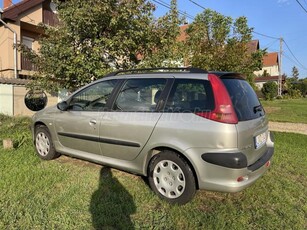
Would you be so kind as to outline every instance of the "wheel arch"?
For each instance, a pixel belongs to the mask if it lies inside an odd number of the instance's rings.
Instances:
[[[159,146],[161,147],[156,147],[152,149],[151,150],[149,155],[148,158],[146,165],[146,174],[148,177],[149,173],[149,166],[155,155],[156,155],[165,150],[171,151],[176,153],[180,155],[187,163],[190,167],[192,171],[193,175],[195,179],[196,189],[199,189],[198,178],[197,174],[193,165],[191,162],[183,153],[176,149],[170,147],[164,146]]]
[[[44,126],[48,128],[46,124],[45,123],[41,121],[38,121],[34,123],[33,126],[33,137],[35,137],[36,131],[38,127],[43,126]],[[33,138],[33,142],[35,145],[35,138]]]

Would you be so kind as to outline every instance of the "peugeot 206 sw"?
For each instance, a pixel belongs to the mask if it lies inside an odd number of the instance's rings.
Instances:
[[[112,167],[147,177],[150,186],[157,195],[171,203],[184,204],[192,199],[197,189],[226,192],[238,192],[254,183],[269,168],[274,149],[273,135],[268,131],[268,122],[265,112],[254,91],[242,75],[228,72],[208,72],[202,69],[188,68],[163,69],[145,69],[114,72],[101,79],[84,86],[56,106],[47,108],[36,113],[33,117],[32,130],[34,143],[38,156],[45,160],[51,160],[62,154]]]

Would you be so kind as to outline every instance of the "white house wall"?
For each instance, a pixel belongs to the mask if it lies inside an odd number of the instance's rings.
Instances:
[[[265,70],[270,76],[278,76],[279,74],[279,70],[277,65],[273,66],[263,67],[262,70],[258,71],[256,71],[253,73],[257,76],[262,76]]]
[[[0,113],[11,116],[13,116],[14,113],[13,108],[13,85],[0,84]]]

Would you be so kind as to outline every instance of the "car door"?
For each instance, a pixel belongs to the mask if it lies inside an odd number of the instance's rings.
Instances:
[[[107,104],[112,92],[115,87],[118,80],[106,80],[91,85],[72,96],[68,101],[69,105],[67,110],[60,113],[55,119],[55,123],[58,139],[63,148],[64,152],[75,154],[80,156],[90,154],[101,154],[99,143],[99,126],[101,117],[107,108]]]
[[[113,106],[112,111],[106,113],[101,119],[100,130],[101,145],[102,154],[107,157],[125,160],[134,160],[140,152],[150,137],[156,124],[161,116],[162,113],[157,110],[157,108],[162,100],[159,100],[167,92],[164,89],[168,81],[166,78],[136,78],[126,80],[119,92]]]

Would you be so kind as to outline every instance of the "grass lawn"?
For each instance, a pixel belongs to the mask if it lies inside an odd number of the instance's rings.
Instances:
[[[265,109],[270,121],[288,122],[301,123],[306,123],[307,125],[307,98],[304,98],[300,99],[279,100],[269,101],[263,101],[261,102]]]
[[[193,201],[184,206],[173,206],[160,200],[148,187],[140,177],[116,170],[62,156],[54,161],[42,161],[35,154],[27,128],[28,119],[13,119],[0,115],[0,140],[9,137],[16,139],[18,148],[11,150],[4,150],[0,144],[0,229],[307,229],[307,139],[304,135],[280,133],[275,134],[276,143],[275,154],[272,166],[266,174],[251,187],[239,193],[231,194],[203,191],[198,191]]]

